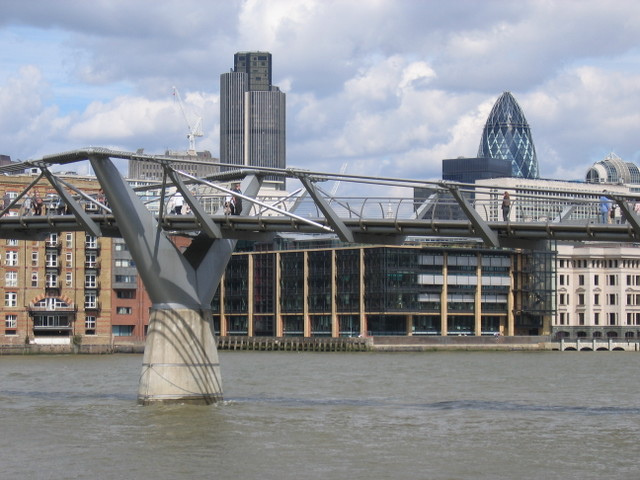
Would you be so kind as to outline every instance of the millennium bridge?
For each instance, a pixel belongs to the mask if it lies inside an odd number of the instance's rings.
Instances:
[[[138,394],[139,404],[166,402],[213,403],[222,399],[222,386],[210,304],[238,240],[267,241],[279,233],[334,235],[346,243],[401,244],[409,237],[474,238],[492,247],[539,248],[551,241],[583,241],[640,242],[640,219],[633,208],[638,199],[630,195],[603,191],[600,185],[587,192],[519,188],[512,192],[509,216],[504,220],[501,208],[504,187],[468,185],[449,182],[339,174],[297,169],[240,167],[201,179],[176,168],[176,158],[108,150],[103,148],[85,148],[0,167],[0,174],[34,172],[34,181],[4,205],[0,214],[0,238],[44,240],[49,233],[83,230],[92,235],[124,238],[152,303]],[[43,178],[51,184],[65,208],[63,212],[50,209],[39,215],[12,215]],[[133,188],[120,172],[115,161],[148,162],[161,166],[164,180]],[[105,196],[97,197],[75,186],[68,177],[53,172],[62,165],[88,161]],[[293,193],[264,193],[265,177],[275,175],[299,186]],[[601,197],[621,211],[621,223],[604,223],[600,221],[599,204]],[[224,213],[223,202],[233,194],[243,199],[239,216]],[[186,214],[177,215],[166,206],[177,192],[189,208]],[[192,238],[188,248],[180,251],[170,237],[177,235]],[[337,190],[344,183],[353,195],[338,197]],[[232,182],[240,183],[240,194],[226,187]],[[151,201],[145,192],[154,191]],[[324,185],[334,185],[331,193]],[[208,163],[193,159],[190,163]]]

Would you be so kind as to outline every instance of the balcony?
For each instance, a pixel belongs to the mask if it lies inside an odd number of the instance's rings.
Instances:
[[[78,310],[74,304],[65,304],[58,302],[46,301],[42,301],[37,303],[30,303],[28,307],[28,312],[75,312]]]

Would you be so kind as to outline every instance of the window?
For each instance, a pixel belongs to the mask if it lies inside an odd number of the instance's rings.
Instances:
[[[85,256],[85,267],[88,268],[96,268],[97,266],[97,257],[95,253],[87,253]]]
[[[565,285],[565,275],[560,275],[559,278],[559,284],[561,285]]]
[[[617,294],[608,294],[608,304],[611,305],[616,305],[617,303]]]
[[[85,319],[85,328],[87,332],[88,333],[95,334],[96,322],[96,317],[94,316],[86,316]]]
[[[122,299],[135,299],[136,297],[136,291],[134,290],[117,290],[116,293],[117,298]]]
[[[85,240],[85,248],[90,249],[97,249],[98,247],[98,241],[97,237],[89,235],[86,235]]]
[[[5,286],[10,287],[17,287],[18,285],[18,276],[16,271],[6,271],[5,274]]]
[[[17,327],[17,315],[12,314],[10,315],[6,315],[5,318],[5,328],[8,329],[16,329]]]
[[[613,312],[611,312],[608,314],[609,318],[609,325],[616,325],[617,321],[617,313]]]
[[[71,233],[67,233],[66,236],[66,248],[73,248],[73,234]]]
[[[132,312],[132,308],[130,307],[117,307],[116,309],[116,313],[122,315],[130,315]]]
[[[18,240],[16,239],[7,239],[7,245],[10,246],[18,246]]]
[[[8,307],[16,307],[17,305],[17,293],[15,292],[5,292],[5,306]]]
[[[581,312],[580,314],[579,312],[579,325],[585,325],[585,314]]]
[[[617,285],[617,276],[612,274],[607,276],[608,284],[609,286],[613,286]]]
[[[45,243],[45,245],[51,247],[56,247],[58,244],[58,234],[56,233],[50,233]]]
[[[134,275],[115,275],[115,282],[118,283],[136,283],[136,276]]]
[[[562,311],[559,315],[559,321],[560,325],[564,325],[565,323],[565,313],[563,312]]]
[[[97,308],[97,295],[94,293],[85,293],[85,308],[93,309]]]
[[[39,281],[39,279],[38,272],[32,272],[31,275],[31,287],[38,287]]]
[[[89,274],[85,275],[85,288],[92,288],[92,289],[97,287],[97,279],[95,274]]]
[[[594,294],[594,305],[599,305],[599,294]]]
[[[37,251],[33,251],[31,255],[31,266],[36,267],[38,266],[38,253]]]
[[[122,267],[124,268],[135,267],[135,262],[131,259],[116,259],[115,262],[115,267]]]
[[[578,282],[580,286],[586,285],[585,284],[585,275],[582,274],[578,276]]]
[[[67,272],[65,276],[65,280],[66,286],[71,286],[72,284],[72,273],[68,272]]]
[[[594,316],[594,325],[599,325],[600,323],[600,315],[599,313],[595,313]]]
[[[45,287],[48,288],[58,288],[58,277],[57,273],[47,273],[45,277]]]
[[[65,263],[67,268],[72,268],[73,266],[73,255],[71,252],[67,252],[65,255]]]
[[[578,294],[578,305],[584,306],[585,304],[585,294]]]
[[[133,334],[134,326],[132,325],[113,325],[112,328],[112,334],[115,336],[132,336]]]
[[[599,285],[599,275],[594,275],[594,284],[595,286]]]
[[[58,266],[58,257],[57,253],[49,252],[50,253],[46,253],[46,267],[50,267],[49,268]]]
[[[117,251],[128,251],[127,245],[123,243],[116,243],[114,246],[114,250]]]
[[[5,255],[6,265],[9,266],[17,266],[18,264],[18,252],[16,251],[6,251]]]
[[[561,293],[560,295],[559,293],[559,304],[561,305],[565,305],[565,298],[566,298],[565,294]]]

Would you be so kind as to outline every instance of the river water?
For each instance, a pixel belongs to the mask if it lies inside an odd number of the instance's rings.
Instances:
[[[0,356],[0,479],[421,479],[640,479],[640,388],[637,376],[640,357],[637,353],[607,352],[501,352],[353,353],[220,352],[226,401],[214,406],[137,406],[136,397],[142,357],[138,355],[88,356]]]

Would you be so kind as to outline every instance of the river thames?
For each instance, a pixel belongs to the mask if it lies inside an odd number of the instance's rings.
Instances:
[[[0,356],[0,476],[5,479],[421,479],[640,479],[640,387],[638,381],[639,353],[605,352],[533,352],[334,353],[220,352],[225,401],[213,406],[137,406],[136,401],[142,355],[73,356]]]

